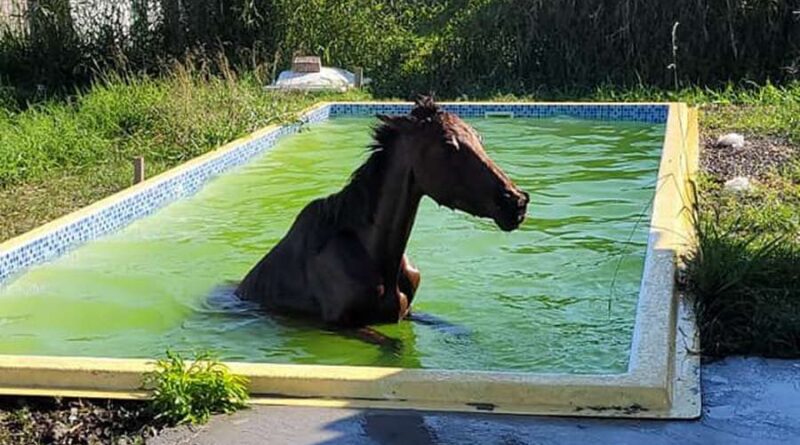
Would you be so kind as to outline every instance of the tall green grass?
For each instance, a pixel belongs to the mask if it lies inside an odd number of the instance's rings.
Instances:
[[[725,215],[713,207],[701,211],[696,222],[697,246],[688,256],[686,262],[690,288],[695,305],[703,353],[708,356],[722,356],[734,354],[743,354],[790,358],[800,356],[800,242],[796,230],[782,231],[767,231],[752,227],[754,217]]]
[[[147,175],[151,176],[266,125],[293,120],[301,110],[320,100],[333,99],[362,99],[369,96],[357,91],[344,94],[269,92],[264,91],[264,70],[233,71],[225,57],[210,59],[188,59],[157,76],[129,73],[98,76],[91,86],[63,99],[52,98],[20,109],[13,100],[0,109],[0,241],[12,237],[129,186],[132,180],[131,158],[137,155],[145,158]]]
[[[156,77],[111,74],[97,79],[89,89],[78,93],[65,101],[51,100],[35,104],[22,111],[4,110],[0,115],[0,189],[45,177],[54,172],[85,173],[107,163],[128,163],[133,156],[144,156],[148,161],[172,165],[182,162],[265,125],[292,120],[298,111],[325,97],[323,94],[285,93],[266,93],[263,88],[263,80],[252,74],[238,74],[229,69],[223,69],[223,75],[212,75],[208,67],[189,64],[177,64],[167,75]]]

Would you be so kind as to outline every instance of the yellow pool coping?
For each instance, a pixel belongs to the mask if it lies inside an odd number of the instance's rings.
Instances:
[[[668,111],[663,149],[658,175],[641,290],[637,310],[628,372],[618,374],[548,374],[532,373],[253,363],[226,363],[232,371],[248,378],[252,404],[268,404],[422,409],[548,415],[690,419],[700,416],[699,360],[696,330],[690,307],[685,305],[674,284],[677,256],[693,241],[689,209],[692,205],[694,179],[698,166],[698,133],[697,110],[682,103],[636,103],[640,105],[667,105]],[[154,368],[153,360],[72,357],[0,355],[0,394],[93,397],[128,399],[146,398],[149,394],[142,386],[143,375]],[[274,130],[277,126],[269,126],[84,208],[1,244],[0,252],[18,247],[50,231],[85,217],[142,189],[153,186]],[[619,103],[596,103],[538,103],[538,105],[623,105]],[[311,112],[336,103],[319,103],[305,112]],[[465,105],[486,103],[457,102],[452,104]]]

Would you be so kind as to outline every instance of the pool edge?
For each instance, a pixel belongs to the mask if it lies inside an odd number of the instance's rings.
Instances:
[[[669,107],[646,260],[651,264],[645,271],[636,317],[629,371],[623,374],[605,375],[541,374],[393,369],[387,368],[229,363],[233,371],[250,377],[254,403],[431,409],[529,414],[617,417],[691,418],[699,417],[699,359],[696,354],[696,334],[689,307],[682,304],[674,287],[675,258],[685,246],[690,233],[684,208],[676,208],[675,195],[686,205],[697,164],[697,112],[680,103],[637,103]],[[152,368],[152,361],[133,360],[48,357],[0,356],[0,393],[122,398],[143,398],[148,394],[141,387],[142,375]],[[271,125],[189,161],[148,180],[0,244],[0,252],[22,245],[124,198],[168,179],[281,127]],[[342,102],[321,102],[307,109],[301,116],[332,107]],[[613,105],[594,103],[557,103],[570,106]],[[487,103],[446,103],[472,107]],[[640,312],[642,301],[653,306]],[[657,330],[644,330],[645,325]],[[509,103],[518,106],[526,103]]]

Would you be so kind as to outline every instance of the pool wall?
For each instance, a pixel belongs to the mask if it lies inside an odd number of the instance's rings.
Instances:
[[[691,418],[699,416],[699,363],[694,322],[673,285],[677,254],[691,243],[690,213],[693,182],[698,157],[697,111],[679,103],[442,103],[443,107],[464,117],[504,114],[529,118],[561,116],[599,120],[665,123],[666,128],[628,369],[626,373],[595,375],[546,374],[334,366],[228,363],[233,371],[249,377],[253,403],[391,407],[538,414]],[[85,242],[113,232],[181,198],[194,194],[210,179],[243,164],[272,147],[280,137],[299,131],[305,125],[335,116],[408,113],[411,103],[320,103],[302,114],[294,124],[267,127],[39,228],[0,244],[0,285],[30,267],[55,258]],[[142,398],[149,394],[142,387],[142,376],[154,366],[150,360],[66,357],[33,357],[0,355],[0,393],[123,398]]]

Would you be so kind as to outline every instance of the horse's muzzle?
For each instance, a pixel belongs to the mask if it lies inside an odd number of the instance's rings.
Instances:
[[[527,210],[527,205],[529,201],[529,197],[528,193],[521,190],[516,189],[514,190],[508,190],[503,192],[498,204],[498,212],[494,219],[497,225],[504,231],[512,231],[516,229],[521,225],[525,218]]]

